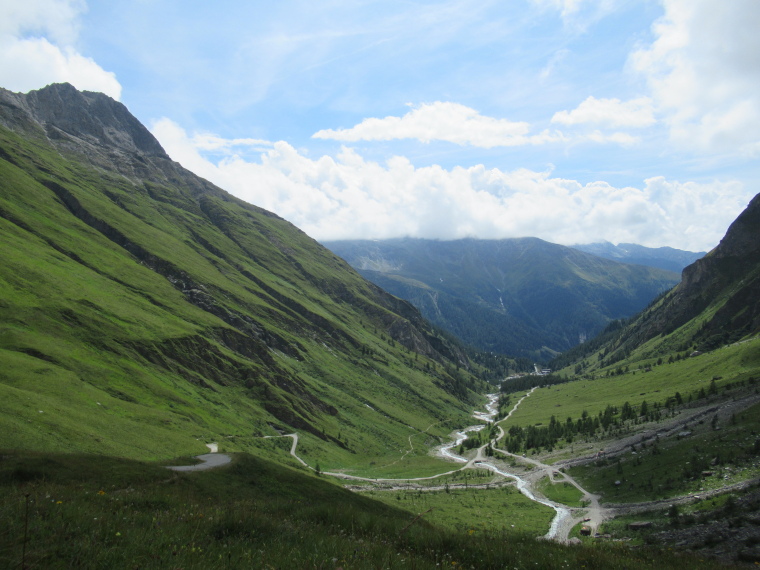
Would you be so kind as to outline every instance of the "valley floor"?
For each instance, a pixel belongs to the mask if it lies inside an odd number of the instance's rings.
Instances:
[[[624,568],[714,568],[716,563],[646,545],[647,541],[630,541],[644,547],[630,550],[623,541],[627,523],[635,510],[673,505],[677,498],[633,504],[605,504],[597,494],[586,491],[595,479],[566,472],[556,453],[524,456],[500,449],[505,417],[494,423],[496,396],[491,396],[488,409],[473,416],[482,423],[456,432],[450,443],[432,448],[432,452],[459,465],[433,476],[402,478],[376,478],[337,472],[319,472],[318,465],[303,467],[297,434],[280,436],[291,440],[288,451],[302,466],[299,472],[236,453],[227,466],[196,473],[166,475],[166,469],[99,458],[95,464],[89,458],[1,456],[0,485],[11,485],[0,505],[0,513],[8,524],[6,534],[0,536],[0,559],[16,567],[112,567],[128,565],[145,568],[301,567],[306,568],[430,568],[451,567],[496,568],[571,567]],[[684,525],[661,527],[661,513],[649,535],[651,544],[685,544]],[[486,442],[460,455],[459,445],[486,430]],[[599,441],[593,444],[607,448],[610,455],[627,453],[620,443]],[[577,446],[586,463],[593,466],[597,452]],[[699,553],[716,554],[728,568],[733,560],[716,552],[704,552],[702,537],[697,546]],[[352,494],[326,482],[331,477],[346,482]],[[726,485],[711,491],[719,502],[727,490],[739,488]],[[746,499],[750,508],[760,501],[757,490]],[[512,408],[513,412],[532,398],[528,392]],[[580,536],[580,524],[590,528],[592,537]],[[753,537],[746,528],[739,534],[745,542]],[[706,536],[702,524],[691,536]],[[534,536],[544,536],[553,540],[535,542]],[[570,548],[557,543],[587,543]],[[692,423],[700,410],[689,410]],[[749,560],[747,547],[737,548]],[[670,421],[668,429],[676,430],[679,424]],[[757,399],[735,400],[750,404]],[[739,403],[732,413],[741,414]]]
[[[530,499],[558,510],[553,524],[545,537],[562,542],[567,541],[571,530],[581,522],[594,534],[604,521],[608,519],[678,504],[682,504],[749,487],[758,482],[758,478],[720,486],[698,495],[693,493],[662,499],[629,503],[614,503],[602,502],[602,497],[586,490],[577,479],[565,472],[567,468],[594,463],[602,457],[608,460],[630,451],[634,447],[650,440],[677,436],[687,427],[707,417],[717,415],[725,419],[760,402],[760,394],[750,394],[741,398],[682,411],[678,416],[615,440],[595,442],[586,448],[579,447],[579,451],[586,451],[585,455],[555,461],[558,453],[541,454],[540,459],[512,453],[496,447],[505,434],[499,425],[499,435],[489,442],[501,458],[484,456],[488,443],[468,453],[468,459],[450,451],[463,442],[467,431],[479,431],[484,425],[472,426],[454,434],[453,442],[433,449],[434,455],[464,464],[460,467],[429,476],[397,478],[366,477],[327,470],[324,475],[354,482],[344,486],[353,491],[381,490],[386,491],[438,491],[465,488],[475,490],[515,484]],[[583,508],[548,500],[538,489],[539,482],[546,478],[553,485],[566,483],[578,490]],[[460,473],[466,469],[489,470],[497,476],[483,484],[449,483],[435,483],[441,479]],[[485,412],[475,412],[472,417],[490,423],[495,415],[496,394],[492,394]],[[313,470],[297,453],[298,433],[280,436],[294,439],[289,453],[299,462]],[[532,389],[518,401],[503,421],[531,394]]]
[[[338,472],[327,472],[323,474],[352,482],[345,487],[356,492],[368,492],[381,500],[384,493],[397,500],[412,493],[481,492],[511,485],[540,506],[553,508],[555,514],[543,537],[560,542],[578,542],[588,536],[602,541],[613,540],[613,535],[605,531],[605,521],[634,516],[642,513],[662,520],[664,511],[680,506],[687,507],[709,499],[755,488],[760,482],[758,468],[747,470],[739,481],[726,477],[724,482],[715,482],[711,488],[647,500],[631,502],[615,502],[614,497],[588,491],[579,479],[566,471],[570,468],[610,462],[632,453],[655,440],[665,447],[669,441],[679,441],[712,417],[726,423],[760,402],[760,393],[748,392],[698,406],[685,408],[663,421],[640,426],[630,433],[615,439],[596,439],[573,447],[574,455],[569,458],[567,447],[533,456],[510,453],[498,446],[506,434],[499,423],[506,421],[525,399],[530,397],[535,388],[520,398],[507,415],[494,424],[498,430],[497,436],[462,456],[451,451],[465,441],[467,434],[485,429],[492,423],[496,413],[497,394],[491,394],[485,412],[476,412],[473,417],[486,423],[466,428],[452,435],[452,442],[432,449],[433,454],[461,464],[458,468],[423,477],[393,478],[365,477]],[[573,487],[572,501],[551,500],[547,495],[553,495],[552,488]],[[704,542],[692,547],[717,556],[728,562],[733,558],[721,549],[706,549]],[[678,534],[672,527],[669,533],[660,532],[660,541],[667,541],[669,536],[678,536],[681,544],[690,543],[683,528]],[[468,483],[464,470],[487,471],[492,475],[486,480],[479,482],[475,475]],[[290,434],[294,441],[290,452],[300,463],[307,464],[296,454],[298,434]],[[760,534],[756,533],[744,538],[744,544],[752,546],[754,535],[760,543]],[[744,548],[744,559],[753,559],[754,554]],[[511,513],[503,512],[494,519],[508,519]],[[629,531],[623,539],[639,542]],[[663,525],[644,524],[644,528],[658,528]],[[700,536],[706,533],[701,529],[694,532]],[[486,455],[489,446],[492,450],[491,456]],[[425,506],[433,500],[421,501]],[[522,527],[527,531],[535,527]],[[650,541],[653,534],[646,533]]]

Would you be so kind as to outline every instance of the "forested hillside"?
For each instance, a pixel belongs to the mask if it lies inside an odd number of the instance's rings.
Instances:
[[[612,320],[628,317],[641,310],[659,293],[678,283],[678,274],[661,269],[623,264],[535,238],[495,240],[472,239],[449,241],[410,239],[327,242],[326,246],[346,260],[363,275],[392,293],[413,303],[427,319],[481,350],[545,360],[594,336]]]

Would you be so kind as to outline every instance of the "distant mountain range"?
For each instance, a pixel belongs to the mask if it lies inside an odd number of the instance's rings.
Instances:
[[[622,243],[615,245],[609,242],[596,243],[570,246],[576,249],[601,257],[625,263],[636,264],[659,268],[680,273],[684,268],[705,255],[707,252],[692,252],[675,249],[670,247],[650,248],[636,244]]]
[[[594,336],[612,320],[631,316],[646,306],[654,297],[675,285],[679,280],[678,273],[662,269],[621,263],[535,238],[442,241],[407,238],[375,241],[357,240],[325,242],[326,246],[347,261],[365,277],[392,293],[413,303],[432,322],[481,350],[544,360]]]

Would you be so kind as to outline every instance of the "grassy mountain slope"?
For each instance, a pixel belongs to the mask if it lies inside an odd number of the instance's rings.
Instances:
[[[326,245],[360,271],[367,278],[416,305],[429,320],[483,350],[543,359],[598,333],[610,320],[629,316],[642,309],[652,298],[678,281],[677,274],[660,269],[622,264],[534,238],[502,240],[473,240],[439,241],[412,239],[331,242]]]
[[[79,92],[69,85],[55,85],[27,95],[0,92],[0,361],[0,447],[48,450],[74,450],[149,458],[203,451],[203,442],[217,440],[226,448],[266,453],[268,442],[257,437],[298,430],[306,435],[304,452],[346,465],[362,456],[381,456],[404,445],[409,434],[446,419],[462,422],[479,386],[461,349],[435,334],[415,309],[363,280],[346,264],[283,219],[234,198],[171,161],[151,135],[120,104],[101,94]]]
[[[723,562],[760,563],[760,536],[756,522],[760,473],[760,440],[758,436],[760,360],[760,280],[760,196],[756,196],[713,251],[684,270],[682,282],[632,319],[613,323],[599,336],[559,356],[550,366],[561,371],[553,378],[539,379],[546,385],[535,390],[503,424],[510,431],[504,446],[563,468],[620,515],[620,520],[601,524],[602,531],[635,544],[658,544],[700,552]],[[626,526],[632,522],[643,523],[645,530]],[[511,391],[509,381],[502,388]]]

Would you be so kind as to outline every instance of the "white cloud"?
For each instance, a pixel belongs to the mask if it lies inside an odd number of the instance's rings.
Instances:
[[[349,129],[331,129],[321,130],[314,134],[314,138],[339,140],[345,142],[353,142],[361,140],[375,140],[385,141],[397,139],[416,139],[426,143],[433,141],[445,141],[461,145],[470,145],[483,148],[491,148],[499,146],[514,146],[552,142],[563,140],[562,134],[545,132],[538,134],[530,135],[530,125],[526,122],[516,122],[484,116],[471,108],[454,102],[435,102],[420,105],[401,117],[389,116],[382,119],[369,118]]]
[[[591,95],[575,109],[571,111],[558,111],[552,118],[552,122],[568,125],[584,124],[589,123],[614,127],[643,127],[650,126],[656,122],[654,117],[651,98],[642,97],[623,102],[616,98],[606,99],[597,99]]]
[[[460,104],[449,102],[438,102],[430,104],[422,104],[401,117],[390,116],[382,119],[370,118],[349,129],[329,129],[318,131],[312,138],[339,140],[343,142],[372,141],[387,141],[397,139],[416,139],[422,142],[441,141],[484,148],[521,146],[554,143],[575,143],[590,142],[602,144],[611,143],[629,146],[638,142],[638,138],[623,132],[603,133],[597,130],[590,132],[566,133],[546,129],[531,135],[529,122],[515,122],[483,116],[475,110]],[[647,98],[637,99],[624,104],[615,99],[597,100],[591,97],[572,112],[563,111],[556,113],[551,121],[574,125],[586,122],[606,123],[610,126],[631,126],[634,122],[643,127],[651,116],[651,109],[647,109]]]
[[[734,151],[752,155],[760,139],[760,25],[760,4],[755,0],[735,0],[719,3],[712,0],[663,0],[665,15],[653,24],[655,42],[631,53],[630,64],[647,79],[656,107],[664,116],[670,130],[671,139],[683,148],[702,151]]]
[[[0,0],[0,12],[3,16],[0,20],[0,35],[7,36],[21,37],[25,35],[48,36],[57,43],[70,44],[74,42],[78,34],[78,17],[86,8],[86,3],[82,0],[29,0],[25,1],[9,0]]]
[[[713,248],[751,197],[739,182],[680,182],[658,177],[645,180],[641,188],[617,188],[603,181],[585,184],[525,169],[507,172],[482,166],[446,168],[435,166],[417,168],[404,157],[393,157],[382,164],[366,160],[352,149],[345,148],[335,157],[306,158],[286,142],[277,142],[254,163],[233,155],[214,163],[197,151],[192,137],[166,118],[154,125],[152,130],[169,154],[188,168],[243,199],[281,215],[316,239],[415,237],[450,239],[472,236],[487,238],[535,236],[557,243],[571,244],[602,240],[697,250]]]
[[[103,92],[118,100],[121,96],[121,86],[113,73],[103,70],[94,60],[79,53],[74,46],[78,33],[79,16],[86,8],[85,2],[76,0],[27,0],[20,2],[13,0],[0,0],[0,84],[7,89],[24,92],[56,82],[69,82],[79,89]]]
[[[193,146],[201,150],[223,150],[228,151],[240,147],[253,147],[255,148],[272,146],[270,142],[265,140],[249,138],[226,139],[210,133],[196,133],[192,139]]]

